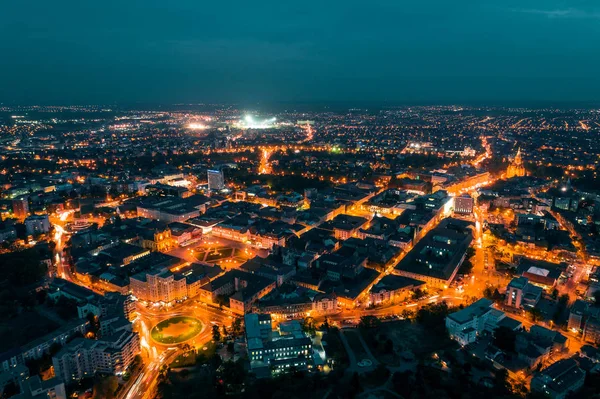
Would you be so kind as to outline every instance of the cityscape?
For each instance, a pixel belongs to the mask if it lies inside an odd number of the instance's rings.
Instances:
[[[316,399],[523,398],[579,399],[600,396],[600,110],[596,70],[585,84],[586,58],[572,58],[579,66],[558,59],[580,50],[597,66],[598,9],[561,7],[485,5],[452,9],[435,0],[429,9],[421,5],[324,6],[318,13],[288,5],[272,10],[186,4],[139,7],[119,5],[41,8],[26,13],[22,5],[11,5],[15,19],[0,31],[11,43],[0,42],[0,53],[11,55],[0,71],[0,399],[312,398]],[[480,74],[481,42],[510,61],[488,58],[508,72]],[[514,32],[497,32],[507,14],[519,29],[541,30],[519,44]],[[410,44],[404,35],[416,23],[437,25]],[[547,70],[537,69],[536,55],[547,61]],[[550,48],[542,33],[557,41]],[[522,66],[510,68],[518,54]],[[127,68],[137,55],[134,74]]]

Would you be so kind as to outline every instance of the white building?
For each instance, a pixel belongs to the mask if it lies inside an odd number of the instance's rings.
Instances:
[[[210,190],[221,190],[225,188],[225,184],[224,175],[222,170],[208,170],[207,172],[208,188]]]
[[[115,375],[125,372],[140,351],[140,341],[137,333],[129,331],[122,331],[121,333],[98,340],[92,340],[81,338],[77,338],[65,345],[52,359],[55,375],[67,382],[80,380],[86,377],[91,377],[98,373]]]
[[[48,233],[50,229],[50,224],[49,220],[48,215],[34,215],[26,218],[24,223],[26,228],[26,235],[36,235]]]
[[[482,298],[469,306],[457,312],[451,314],[446,317],[446,327],[451,338],[455,340],[463,346],[468,344],[474,342],[477,338],[484,330],[493,331],[498,320],[504,317],[504,313],[492,307],[493,303],[490,299]]]

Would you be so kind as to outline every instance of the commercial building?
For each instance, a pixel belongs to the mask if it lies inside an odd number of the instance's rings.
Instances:
[[[460,220],[447,218],[423,237],[399,263],[394,270],[394,274],[426,282],[428,286],[440,288],[447,288],[455,277],[466,256],[466,251],[473,239],[470,223]]]
[[[224,174],[222,170],[207,170],[208,189],[211,190],[219,191],[225,188],[225,183]]]
[[[137,205],[137,212],[138,216],[161,221],[166,223],[181,222],[200,216],[201,213],[205,211],[210,201],[207,197],[200,195],[194,195],[186,198],[153,196],[146,198]]]
[[[134,245],[123,243],[119,243],[118,245],[101,250],[98,255],[107,259],[107,265],[114,267],[123,267],[133,262],[150,254],[150,250]]]
[[[511,318],[507,317],[505,313],[492,307],[493,302],[486,298],[482,298],[469,306],[456,312],[452,313],[446,317],[446,327],[450,337],[463,346],[467,345],[476,341],[479,336],[485,331],[491,333],[500,325],[504,325],[514,330],[516,330],[522,327],[521,323]]]
[[[505,305],[520,309],[523,308],[531,308],[535,307],[541,298],[543,290],[542,288],[532,285],[526,277],[516,277],[518,278],[513,278],[507,287],[506,294]]]
[[[313,344],[311,339],[303,332],[300,324],[297,320],[281,323],[276,331],[272,331],[271,319],[269,315],[249,314],[245,316],[246,339],[251,368],[259,375],[266,372],[274,375],[294,369],[303,370],[318,366],[324,362],[324,351],[321,357],[313,353]]]
[[[456,213],[469,215],[473,213],[474,205],[474,200],[469,194],[464,194],[459,196],[455,197],[454,202],[454,212]]]

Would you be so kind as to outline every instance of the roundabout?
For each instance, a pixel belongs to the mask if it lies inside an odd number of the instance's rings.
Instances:
[[[189,316],[176,316],[164,320],[160,322],[152,328],[150,335],[155,342],[162,344],[178,344],[189,340],[197,336],[203,329],[204,325],[199,319]]]

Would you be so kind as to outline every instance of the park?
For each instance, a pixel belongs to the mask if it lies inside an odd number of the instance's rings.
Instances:
[[[182,343],[191,339],[198,335],[203,330],[203,323],[199,320],[193,317],[185,316],[177,316],[162,321],[152,328],[151,333],[152,340],[162,344],[177,344]]]

